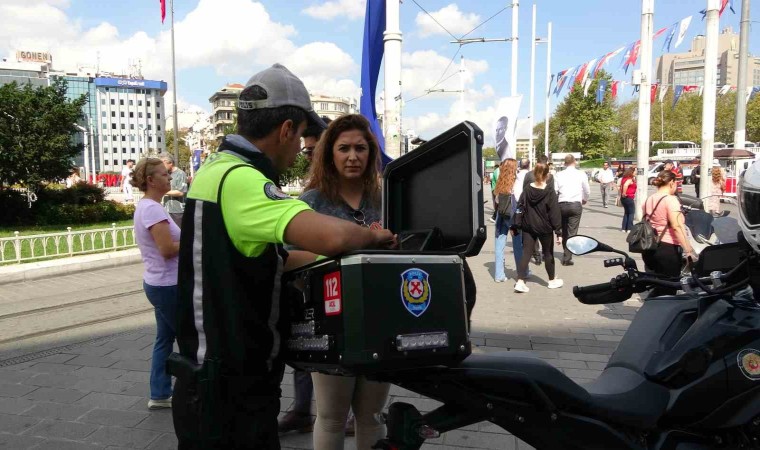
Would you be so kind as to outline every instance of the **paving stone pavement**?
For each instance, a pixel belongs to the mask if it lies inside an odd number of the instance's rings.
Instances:
[[[48,353],[44,356],[9,365],[18,355],[40,350],[40,343],[14,347],[11,351],[0,347],[0,448],[19,449],[114,449],[129,448],[162,449],[177,448],[170,411],[147,411],[148,387],[151,351],[155,333],[148,319],[114,336],[104,336],[100,333],[75,338],[87,342]],[[493,227],[489,221],[489,238],[479,256],[469,259],[479,290],[473,318],[472,339],[477,352],[526,351],[554,365],[575,381],[582,383],[595,379],[601,372],[638,309],[637,298],[620,305],[589,306],[578,303],[571,295],[572,286],[605,282],[620,272],[620,268],[605,269],[601,261],[609,255],[597,254],[574,258],[576,265],[567,267],[557,264],[557,274],[566,282],[562,289],[548,290],[544,268],[531,264],[530,294],[514,294],[514,260],[509,246],[505,256],[509,281],[495,284],[492,275],[494,266]],[[62,292],[72,292],[72,283],[83,283],[88,289],[99,287],[110,293],[140,288],[140,265],[109,269],[31,282],[5,285],[0,292],[0,313],[10,303],[40,301]],[[481,423],[447,433],[425,445],[426,449],[526,449],[530,447],[491,423]],[[619,231],[623,211],[618,207],[601,208],[598,185],[592,184],[592,199],[584,210],[579,233],[593,236],[615,247],[623,248],[625,234]],[[394,386],[388,402],[402,401],[414,404],[422,411],[430,411],[439,404],[434,401]],[[289,434],[280,438],[284,449],[312,449],[312,434]],[[292,376],[289,370],[283,381],[282,412],[286,411],[293,402]],[[68,345],[74,338],[67,336],[65,340],[45,342],[48,348]],[[347,438],[345,448],[355,448],[353,438]]]

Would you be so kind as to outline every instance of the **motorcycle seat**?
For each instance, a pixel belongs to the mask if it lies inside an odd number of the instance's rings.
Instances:
[[[609,421],[641,428],[653,428],[667,407],[670,392],[665,388],[648,381],[640,375],[628,369],[617,367],[606,369],[598,379],[585,385],[575,383],[557,368],[529,353],[521,352],[500,352],[485,354],[473,354],[456,367],[449,370],[457,372],[457,380],[472,385],[495,396],[547,406],[541,393],[559,410],[583,413]]]

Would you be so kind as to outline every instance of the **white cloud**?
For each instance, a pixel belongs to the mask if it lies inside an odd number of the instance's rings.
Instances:
[[[441,28],[441,25],[455,35],[459,36],[467,33],[474,28],[480,23],[480,16],[474,13],[465,13],[459,10],[458,6],[453,3],[437,11],[431,12],[432,18],[423,12],[419,12],[416,17],[415,22],[420,27],[418,31],[422,37],[438,34],[449,34]],[[436,23],[434,19],[442,25]]]
[[[420,116],[404,118],[405,128],[414,130],[417,134],[426,139],[432,138],[465,120],[473,122],[483,130],[486,146],[494,145],[494,124],[496,120],[506,109],[507,98],[500,98],[492,99],[481,105],[466,96],[464,104],[460,103],[458,100],[452,103],[447,113],[443,114],[433,113],[428,113]],[[489,90],[485,88],[480,94],[485,94]]]
[[[218,8],[218,0],[199,0],[197,6],[184,17],[175,17],[176,62],[180,96],[185,88],[180,70],[213,66],[216,73],[231,81],[244,82],[254,73],[276,62],[282,62],[303,79],[308,88],[326,95],[358,96],[358,86],[351,80],[357,73],[357,65],[349,55],[332,42],[313,42],[299,47],[291,40],[296,34],[295,26],[274,21],[261,3],[251,0],[225,0],[225,8]],[[129,36],[122,36],[117,27],[105,21],[91,28],[85,28],[80,21],[67,15],[68,0],[4,0],[0,6],[0,50],[28,49],[52,52],[55,68],[69,71],[84,67],[94,68],[98,63],[101,70],[121,74],[129,74],[131,67],[139,65],[144,76],[150,79],[171,80],[170,30],[167,23],[159,34],[152,35],[139,31]],[[210,96],[219,86],[204,86]],[[349,12],[356,8],[348,6],[344,10]]]
[[[331,20],[339,17],[344,16],[351,20],[353,20],[364,17],[366,9],[366,0],[331,0],[318,5],[314,5],[306,8],[303,13],[312,17],[323,20]]]

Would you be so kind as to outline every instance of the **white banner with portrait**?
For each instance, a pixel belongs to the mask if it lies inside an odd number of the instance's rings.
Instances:
[[[521,104],[522,96],[516,96],[514,97],[508,97],[500,100],[497,109],[497,115],[495,123],[495,149],[501,161],[511,158],[516,160],[516,124]]]

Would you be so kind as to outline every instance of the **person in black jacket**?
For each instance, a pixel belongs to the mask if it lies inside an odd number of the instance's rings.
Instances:
[[[563,286],[563,280],[555,278],[555,263],[553,253],[552,232],[556,235],[556,243],[561,245],[561,217],[556,193],[553,187],[548,186],[549,169],[546,163],[538,162],[533,171],[534,181],[527,186],[521,196],[517,207],[522,210],[522,220],[520,224],[524,248],[534,248],[535,242],[540,240],[543,251],[545,265],[549,279],[548,286],[551,290]],[[530,291],[525,282],[531,256],[530,252],[524,252],[518,267],[518,279],[515,285],[515,292],[525,293]]]

